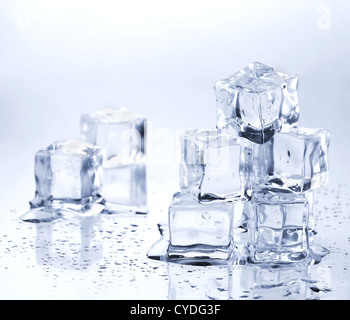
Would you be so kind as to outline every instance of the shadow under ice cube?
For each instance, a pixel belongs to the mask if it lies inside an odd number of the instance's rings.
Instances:
[[[308,201],[304,194],[298,194],[290,192],[283,192],[271,189],[264,189],[254,193],[250,203],[249,236],[250,258],[252,262],[259,263],[289,263],[304,260],[308,255],[309,246],[308,225],[309,206]]]
[[[295,127],[275,134],[271,140],[262,145],[255,145],[254,154],[254,183],[258,185],[270,186],[276,188],[289,189],[296,192],[302,192],[318,188],[327,184],[328,180],[328,150],[330,141],[330,137],[328,131],[324,129],[315,129],[297,128]]]
[[[227,259],[231,257],[233,252],[233,236],[232,232],[233,214],[233,203],[229,202],[219,202],[202,204],[192,199],[189,195],[181,193],[175,193],[169,209],[169,231],[170,243],[167,256],[171,259]]]
[[[221,129],[231,127],[239,132],[244,137],[256,143],[262,144],[267,141],[277,132],[281,130],[283,124],[296,124],[299,117],[299,106],[297,92],[298,76],[275,70],[274,68],[255,62],[240,71],[225,79],[217,81],[214,88],[215,89],[217,104],[217,127]]]
[[[181,141],[182,151],[182,157],[180,167],[180,187],[183,192],[189,192],[193,198],[203,202],[215,200],[225,200],[232,201],[236,199],[245,199],[250,197],[251,191],[251,174],[252,152],[252,144],[247,140],[243,138],[223,133],[218,130],[188,130],[183,133]]]

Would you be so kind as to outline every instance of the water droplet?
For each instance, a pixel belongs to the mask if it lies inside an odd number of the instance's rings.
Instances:
[[[202,217],[203,219],[208,220],[212,217],[211,216],[209,212],[203,212]]]

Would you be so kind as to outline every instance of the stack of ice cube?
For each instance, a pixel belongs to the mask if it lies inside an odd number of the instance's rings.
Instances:
[[[124,107],[118,108],[107,108],[88,114],[81,115],[81,133],[84,140],[94,145],[98,145],[103,149],[104,153],[102,165],[101,186],[100,190],[107,212],[132,211],[138,213],[148,213],[147,202],[146,175],[145,152],[145,141],[146,119]]]
[[[278,71],[261,63],[251,63],[249,66],[227,78],[216,82],[214,87],[217,101],[217,128],[206,130],[192,130],[184,132],[181,139],[180,193],[175,194],[169,209],[169,220],[170,242],[168,253],[169,258],[187,259],[210,258],[229,259],[234,254],[234,243],[232,226],[235,204],[244,202],[244,215],[247,221],[246,225],[249,235],[249,261],[256,263],[288,263],[304,260],[309,254],[309,232],[312,213],[312,191],[328,183],[328,161],[327,156],[330,138],[327,130],[302,128],[297,127],[299,116],[299,105],[297,91],[298,79],[296,75]]]

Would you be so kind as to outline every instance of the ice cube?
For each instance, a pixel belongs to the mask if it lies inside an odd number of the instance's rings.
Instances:
[[[316,228],[315,230],[315,225],[314,208],[314,191],[308,191],[304,192],[304,194],[307,199],[309,206],[308,223],[309,243],[311,246],[314,239],[314,237],[317,233]]]
[[[227,78],[216,82],[214,87],[216,95],[217,107],[217,128],[226,128],[230,127],[235,129],[244,137],[256,143],[263,143],[267,141],[272,137],[274,133],[280,131],[283,124],[291,125],[297,123],[299,116],[299,106],[297,92],[298,77],[296,75],[278,71],[261,63],[256,62],[249,65],[249,66]]]
[[[146,168],[145,163],[139,162],[132,162],[130,163],[124,163],[117,166],[103,166],[102,171],[102,182],[101,193],[106,204],[106,210],[110,212],[129,211],[137,213],[148,213],[147,202]]]
[[[81,214],[85,217],[95,215],[101,212],[104,207],[100,204],[101,198],[99,193],[100,189],[100,178],[103,155],[102,149],[89,143],[75,140],[65,140],[52,143],[49,147],[38,151],[35,156],[35,178],[36,184],[35,197],[30,203],[32,209],[20,218],[25,221],[36,222],[51,221],[58,218],[63,215]]]
[[[248,227],[249,237],[250,259],[256,263],[289,263],[304,260],[308,255],[309,244],[308,229],[308,222],[309,206],[308,201],[304,194],[299,194],[287,191],[275,189],[262,189],[259,191],[254,192],[252,198],[249,202],[250,206],[249,229]]]
[[[105,152],[105,157],[104,161],[119,162],[126,160],[126,162],[136,159],[142,158],[145,153],[145,118],[131,111],[124,107],[119,108],[106,108],[93,113],[82,115],[80,123],[81,125],[81,133],[84,140],[91,143],[99,146],[103,148]]]
[[[231,256],[233,248],[233,235],[232,231],[233,213],[233,202],[213,202],[202,204],[196,201],[188,194],[180,193],[175,193],[169,208],[169,227],[170,245],[168,251],[169,258],[189,259],[193,258],[212,259],[227,259]]]
[[[189,192],[196,199],[202,202],[217,200],[226,200],[231,201],[237,199],[246,199],[250,197],[251,189],[251,181],[252,147],[251,142],[243,138],[223,133],[221,131],[213,129],[214,130],[189,130],[184,132],[181,138],[181,147],[182,151],[180,169],[180,187],[183,192]]]
[[[82,115],[81,120],[81,131],[83,138],[87,141],[103,148],[104,152],[104,156],[102,168],[102,184],[101,193],[105,202],[106,208],[110,213],[115,212],[125,212],[148,213],[147,204],[146,172],[145,159],[145,127],[146,119],[124,107],[120,108],[108,108],[89,114]]]
[[[103,155],[102,149],[89,143],[80,141],[70,140],[53,142],[49,147],[38,151],[35,156],[35,177],[36,185],[35,200],[31,203],[33,207],[50,204],[54,201],[61,202],[69,202],[82,204],[91,202],[94,197],[98,197],[100,182],[100,173]]]
[[[277,188],[289,189],[296,192],[302,192],[318,188],[327,184],[328,180],[328,152],[330,140],[330,136],[328,131],[324,129],[311,129],[294,127],[287,130],[283,130],[275,135],[271,140],[262,145],[254,145],[254,151],[253,180],[255,185],[260,185],[271,186]]]

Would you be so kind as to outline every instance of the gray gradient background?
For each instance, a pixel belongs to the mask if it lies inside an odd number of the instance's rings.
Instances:
[[[1,110],[0,141],[1,156],[0,160],[1,200],[3,210],[10,210],[20,203],[25,205],[34,196],[34,155],[37,150],[59,139],[79,138],[79,118],[82,113],[91,112],[104,106],[126,106],[146,116],[151,122],[152,131],[149,137],[153,145],[148,177],[150,183],[158,186],[170,196],[178,187],[176,147],[178,149],[178,130],[185,128],[215,128],[215,99],[213,85],[215,81],[230,75],[255,60],[299,75],[300,125],[308,127],[326,127],[331,133],[331,183],[346,183],[350,177],[348,132],[350,128],[349,115],[350,89],[349,2],[339,0],[325,1],[280,0],[212,1],[70,1],[0,0],[0,106]]]

